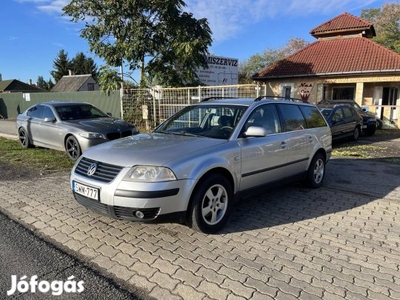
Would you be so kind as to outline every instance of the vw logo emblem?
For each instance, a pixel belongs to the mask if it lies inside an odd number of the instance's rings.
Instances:
[[[92,163],[88,168],[87,173],[88,176],[92,176],[96,171],[98,166],[96,163]]]

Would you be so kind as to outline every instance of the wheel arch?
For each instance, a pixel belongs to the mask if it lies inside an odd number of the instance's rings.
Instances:
[[[197,191],[206,178],[212,174],[217,174],[221,175],[227,179],[230,185],[232,190],[231,191],[234,196],[235,192],[235,182],[233,177],[230,171],[225,168],[221,167],[216,167],[214,168],[209,170],[202,175],[196,183],[190,195],[188,203],[186,210],[186,219],[190,213],[191,207],[193,203],[193,196]]]

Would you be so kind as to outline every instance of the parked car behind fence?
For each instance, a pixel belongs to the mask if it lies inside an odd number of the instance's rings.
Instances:
[[[92,146],[108,141],[135,134],[138,132],[135,126],[124,121],[110,116],[91,104],[80,102],[67,102],[59,101],[57,102],[45,102],[32,106],[18,116],[16,121],[18,137],[22,147],[26,148],[36,146],[58,150],[65,151],[70,158],[74,160],[78,159],[82,153]]]

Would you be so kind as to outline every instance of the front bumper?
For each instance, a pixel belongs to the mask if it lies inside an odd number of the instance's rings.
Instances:
[[[192,191],[195,184],[194,180],[179,180],[167,182],[149,183],[123,181],[124,175],[128,172],[130,168],[123,168],[115,178],[110,182],[103,182],[82,176],[74,171],[71,175],[71,187],[74,197],[79,204],[97,213],[119,219],[135,221],[148,221],[162,219],[173,214],[183,215],[187,209]],[[74,190],[75,182],[96,190],[98,195],[95,200]]]

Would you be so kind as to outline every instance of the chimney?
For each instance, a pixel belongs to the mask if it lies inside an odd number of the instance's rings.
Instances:
[[[69,76],[72,76],[72,70],[69,69],[68,72],[69,72]]]
[[[2,81],[2,74],[0,72],[0,81]]]

